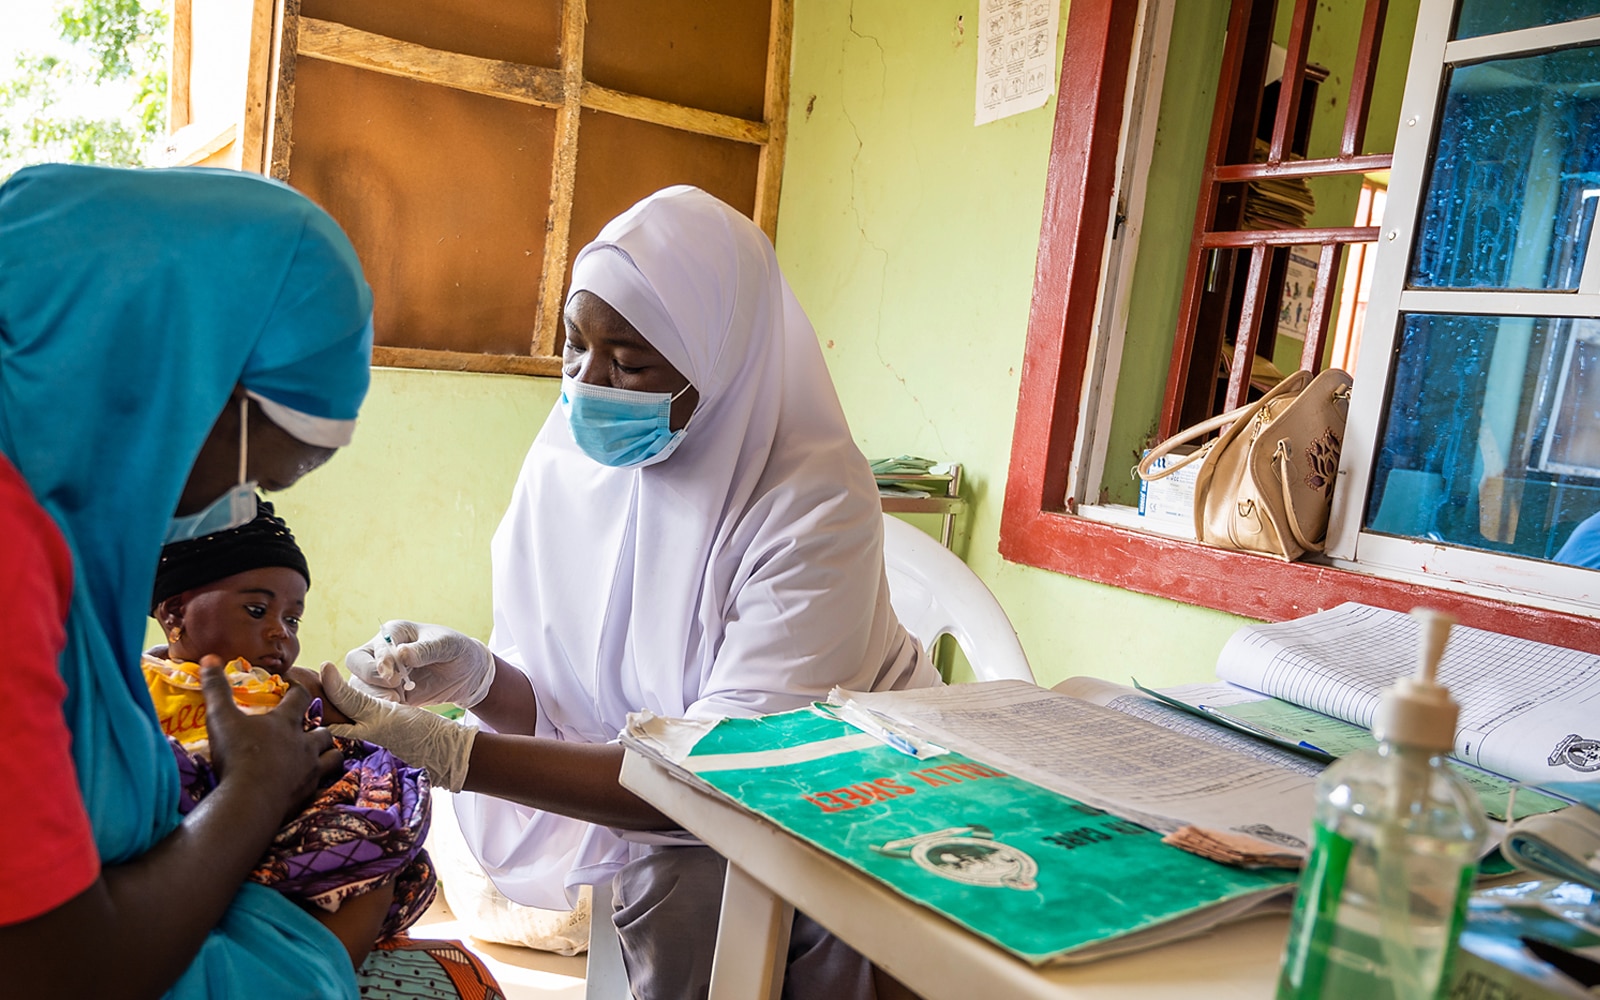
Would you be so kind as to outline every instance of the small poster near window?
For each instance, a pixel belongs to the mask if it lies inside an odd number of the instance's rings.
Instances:
[[[1057,30],[1060,7],[1059,0],[981,0],[980,7],[975,115],[975,125],[982,125],[1017,113],[1042,107],[1052,94],[1055,80]]]
[[[1318,269],[1318,246],[1295,246],[1290,248],[1279,307],[1277,334],[1304,341],[1307,335],[1312,304],[1315,293]]]

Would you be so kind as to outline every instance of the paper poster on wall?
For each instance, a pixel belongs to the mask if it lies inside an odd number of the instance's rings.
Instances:
[[[1318,270],[1318,246],[1295,246],[1290,248],[1280,302],[1277,330],[1278,334],[1304,341],[1308,333],[1310,315],[1315,293]]]
[[[980,125],[1021,112],[1042,107],[1052,94],[1055,81],[1057,28],[1060,9],[1059,0],[980,0],[979,37],[975,111],[975,125]]]

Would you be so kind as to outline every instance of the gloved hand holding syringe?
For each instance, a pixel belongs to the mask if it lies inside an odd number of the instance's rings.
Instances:
[[[352,676],[352,685],[376,697],[413,706],[453,703],[470,709],[487,695],[495,675],[495,659],[483,642],[447,627],[404,620],[386,621],[371,641],[347,653],[345,664]]]

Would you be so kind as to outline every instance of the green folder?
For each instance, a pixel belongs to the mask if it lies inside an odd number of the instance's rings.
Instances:
[[[1159,834],[955,753],[920,759],[863,737],[857,729],[815,710],[807,709],[762,718],[720,721],[680,764],[713,790],[1032,964],[1089,960],[1194,933],[1289,892],[1298,874],[1281,870],[1245,870],[1222,865],[1162,844]],[[787,751],[786,762],[763,763],[774,751]]]

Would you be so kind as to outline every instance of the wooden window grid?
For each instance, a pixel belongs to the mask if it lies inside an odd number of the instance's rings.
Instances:
[[[1252,162],[1278,0],[1233,0],[1184,286],[1179,324],[1157,433],[1164,438],[1213,414],[1216,377],[1222,360],[1231,271],[1225,260],[1211,263],[1229,250],[1249,250],[1248,268],[1222,411],[1244,404],[1264,322],[1276,312],[1270,307],[1272,258],[1294,246],[1319,245],[1317,276],[1300,367],[1316,372],[1321,367],[1343,247],[1377,240],[1376,226],[1248,230],[1241,228],[1248,181],[1364,174],[1390,168],[1392,153],[1362,154],[1388,0],[1366,0],[1339,151],[1336,156],[1314,159],[1290,158],[1290,141],[1297,128],[1317,0],[1295,0],[1285,62],[1266,161]],[[1206,294],[1208,286],[1218,287],[1216,271],[1223,272],[1222,294]]]
[[[527,65],[432,48],[321,19],[301,16],[301,0],[275,0],[278,30],[273,34],[271,58],[271,107],[262,159],[269,175],[288,180],[293,142],[295,65],[298,59],[316,60],[556,111],[555,142],[544,259],[539,282],[535,322],[527,356],[379,345],[374,348],[374,365],[555,376],[560,372],[563,296],[572,251],[571,230],[582,111],[594,111],[680,131],[758,146],[754,218],[770,239],[775,237],[787,123],[793,0],[771,0],[762,120],[753,120],[615,90],[586,79],[583,69],[588,0],[562,0],[558,67]],[[274,0],[255,0],[258,9]]]

